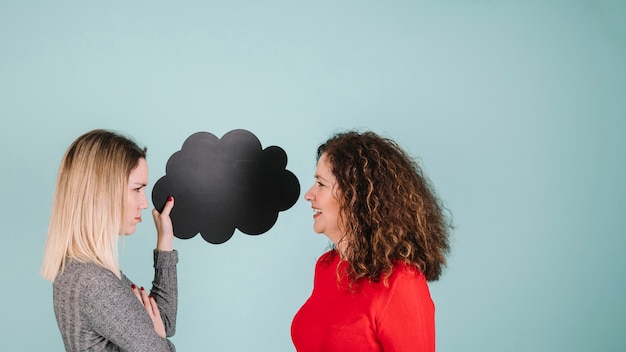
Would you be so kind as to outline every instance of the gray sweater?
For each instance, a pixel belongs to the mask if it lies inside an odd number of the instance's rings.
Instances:
[[[56,319],[62,336],[66,351],[113,351],[142,352],[175,351],[174,345],[167,339],[159,337],[156,333],[152,322],[144,307],[130,289],[132,283],[123,273],[121,280],[109,270],[94,264],[69,260],[63,273],[58,275],[53,284],[53,297]],[[175,334],[177,306],[177,278],[176,265],[178,261],[177,251],[162,251],[154,250],[155,274],[151,293],[156,301],[162,317],[168,338]]]

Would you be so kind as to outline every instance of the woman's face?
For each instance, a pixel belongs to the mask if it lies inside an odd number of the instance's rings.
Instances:
[[[148,166],[145,158],[139,159],[137,167],[130,172],[128,186],[126,204],[126,213],[124,225],[124,230],[123,234],[129,235],[135,232],[137,223],[142,222],[141,214],[143,210],[148,208],[148,204],[145,192],[148,180]]]
[[[340,218],[340,210],[339,197],[341,192],[338,188],[335,176],[332,174],[331,165],[326,155],[324,153],[318,160],[315,176],[315,183],[306,193],[304,198],[311,203],[314,213],[314,231],[317,233],[323,233],[332,241],[337,245],[343,234]]]

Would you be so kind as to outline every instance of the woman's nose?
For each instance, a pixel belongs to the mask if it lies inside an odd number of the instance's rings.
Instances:
[[[308,201],[312,201],[313,197],[313,190],[312,192],[313,187],[312,187],[305,193],[304,198],[304,199]]]
[[[148,203],[147,196],[144,195],[142,198],[142,203],[141,201],[140,208],[143,209],[147,209],[148,207]]]

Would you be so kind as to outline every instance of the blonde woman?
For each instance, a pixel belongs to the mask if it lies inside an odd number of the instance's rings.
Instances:
[[[41,272],[42,276],[53,283],[54,311],[66,351],[175,351],[175,347],[167,338],[175,333],[177,306],[177,251],[173,250],[173,230],[169,214],[174,205],[173,197],[169,197],[162,212],[152,211],[157,231],[157,244],[154,254],[155,275],[150,293],[134,284],[120,271],[117,255],[118,236],[134,234],[137,223],[142,221],[141,212],[148,207],[146,188],[148,181],[148,169],[145,149],[120,134],[104,130],[92,130],[75,140],[64,155],[59,171]]]

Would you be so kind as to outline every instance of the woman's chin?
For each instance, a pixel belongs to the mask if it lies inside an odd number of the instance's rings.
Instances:
[[[136,230],[136,225],[132,225],[134,226],[125,229],[120,235],[124,236],[128,236],[133,234]]]

